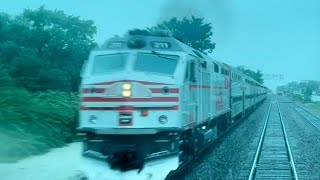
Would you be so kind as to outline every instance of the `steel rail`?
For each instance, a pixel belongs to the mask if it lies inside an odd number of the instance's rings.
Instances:
[[[250,174],[248,179],[251,180],[253,179],[257,165],[258,159],[260,155],[263,142],[265,135],[266,129],[268,122],[271,110],[271,103],[270,103],[267,115],[263,129],[262,133],[261,134],[257,150],[255,154],[255,157],[253,163],[251,167]]]
[[[298,180],[299,179],[297,173],[293,157],[291,148],[289,142],[286,131],[283,121],[283,119],[282,114],[278,103],[277,101],[278,112],[279,114],[282,127],[285,139],[286,147],[287,147],[287,151],[289,155],[289,159],[292,171],[292,173],[294,177],[295,180]]]
[[[249,114],[247,114],[243,117],[239,119],[233,124],[229,127],[216,139],[207,144],[204,148],[199,151],[199,155],[200,154],[206,150],[208,148],[214,144],[217,143],[231,132],[241,123],[247,119],[251,114],[250,112]],[[169,180],[173,177],[181,170],[192,163],[196,158],[195,157],[191,157],[185,162],[181,163],[177,169],[173,172],[169,173],[165,180]],[[258,105],[261,106],[264,104],[264,103],[266,99],[264,100],[262,100],[261,104]],[[271,105],[269,106],[269,110],[270,112]],[[269,117],[269,112],[268,115]],[[260,117],[259,118],[260,120]]]
[[[256,151],[254,160],[251,167],[250,174],[248,179],[250,180],[254,179],[256,172],[257,167],[259,159],[260,156],[262,151],[262,147],[264,142],[266,131],[270,116],[271,108],[272,104],[270,104],[267,117],[266,116],[265,124],[263,128],[263,130],[261,134],[257,150]],[[278,112],[281,124],[281,126],[284,138],[286,149],[288,156],[291,169],[291,173],[294,179],[297,180],[298,180],[298,177],[294,161],[293,159],[292,152],[289,142],[285,127],[283,121],[282,115],[278,102],[276,102]]]

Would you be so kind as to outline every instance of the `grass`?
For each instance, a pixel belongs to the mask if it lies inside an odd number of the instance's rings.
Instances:
[[[315,112],[319,114],[320,114],[320,102],[315,102],[305,101],[305,100],[302,95],[291,95],[290,98],[295,101],[301,102],[302,103]]]
[[[314,111],[318,113],[319,115],[320,113],[320,102],[313,102],[311,103],[307,103],[306,106],[310,108]]]
[[[21,89],[14,88],[12,89],[0,89],[0,162],[13,162],[32,155],[42,154],[49,151],[52,148],[61,147],[73,141],[75,137],[75,129],[78,116],[79,100],[78,96],[73,93],[67,93],[48,91],[49,92],[31,93]]]

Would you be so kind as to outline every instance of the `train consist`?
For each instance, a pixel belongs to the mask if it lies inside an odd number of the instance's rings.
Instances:
[[[106,169],[128,171],[134,169],[141,171],[146,167],[145,163],[153,159],[175,156],[178,164],[172,170],[197,153],[224,132],[236,121],[255,109],[266,97],[268,89],[261,84],[231,66],[213,59],[165,33],[161,32],[147,35],[134,34],[126,37],[113,39],[108,42],[105,48],[92,51],[82,73],[81,96],[81,107],[78,131],[87,134],[83,144],[83,156],[88,159],[93,158],[105,163]]]

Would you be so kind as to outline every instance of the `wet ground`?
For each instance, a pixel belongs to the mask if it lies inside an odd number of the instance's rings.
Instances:
[[[16,163],[0,163],[0,179],[5,180],[59,180],[74,179],[75,175],[78,174],[79,165],[80,157],[81,143],[72,143],[65,147],[61,148],[54,149],[48,153],[42,155],[29,157]]]

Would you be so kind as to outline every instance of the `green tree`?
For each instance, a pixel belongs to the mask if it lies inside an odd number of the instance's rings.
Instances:
[[[155,30],[159,29],[170,30],[175,38],[183,40],[186,44],[196,49],[205,53],[211,53],[212,51],[215,47],[215,43],[211,39],[213,34],[212,31],[212,27],[211,23],[205,23],[203,18],[193,16],[190,18],[186,18],[186,17],[181,20],[175,17],[161,23],[151,28],[148,29],[151,30]]]
[[[190,18],[184,18],[180,20],[175,17],[149,28],[143,29],[136,29],[130,30],[130,34],[134,34],[147,35],[152,31],[163,30],[168,30],[172,33],[173,37],[182,41],[186,44],[204,53],[211,53],[214,48],[215,48],[215,44],[212,40],[212,27],[211,23],[205,23],[204,18],[200,18],[193,16]]]
[[[79,97],[76,93],[60,91],[77,91],[80,79],[79,77],[82,64],[87,57],[89,52],[96,44],[93,39],[96,29],[92,21],[88,21],[82,20],[77,17],[67,15],[60,11],[52,11],[41,7],[35,10],[26,9],[21,15],[13,17],[0,12],[0,139],[1,137],[0,148],[0,162],[10,162],[31,155],[47,152],[50,148],[62,146],[74,140],[75,136],[75,128],[77,124],[79,107]]]
[[[0,62],[0,88],[3,87],[8,87],[13,86],[13,81],[12,79],[7,72],[7,71]]]
[[[306,102],[310,102],[311,101],[311,97],[313,92],[317,91],[320,85],[319,86],[319,82],[315,81],[307,81],[303,82],[300,82],[299,84],[299,88],[300,88],[302,93],[304,97],[304,99]]]
[[[263,75],[261,71],[259,70],[255,71],[248,69],[243,66],[238,66],[237,69],[241,71],[248,76],[252,78],[258,82],[262,84],[264,83]]]
[[[8,70],[10,75],[16,80],[18,85],[33,91],[46,90],[50,89],[54,90],[73,91],[77,91],[80,80],[79,74],[83,63],[92,48],[96,46],[94,39],[96,31],[93,21],[86,20],[82,20],[78,17],[67,15],[64,12],[56,10],[47,10],[43,6],[35,10],[26,9],[21,15],[12,18],[4,14],[0,14],[0,58],[3,59],[3,63]]]

